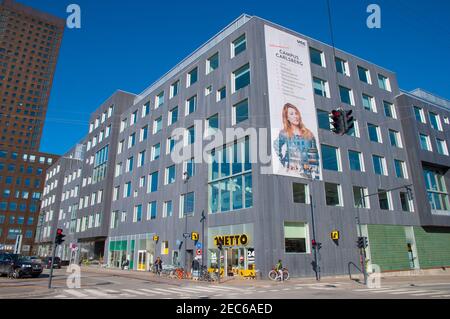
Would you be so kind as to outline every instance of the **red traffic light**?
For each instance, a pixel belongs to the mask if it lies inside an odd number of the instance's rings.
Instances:
[[[57,231],[57,235],[62,235],[63,231],[63,229],[58,228]]]
[[[315,240],[313,239],[311,242],[312,246],[316,246],[316,244],[317,244]]]

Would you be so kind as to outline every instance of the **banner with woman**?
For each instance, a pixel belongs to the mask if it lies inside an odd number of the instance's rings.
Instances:
[[[266,25],[265,32],[269,93],[270,117],[271,123],[272,159],[273,174],[312,179],[321,179],[320,150],[320,145],[318,141],[317,115],[314,100],[309,52],[307,41],[282,31],[278,30]]]

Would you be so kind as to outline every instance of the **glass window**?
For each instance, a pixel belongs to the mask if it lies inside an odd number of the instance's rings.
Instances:
[[[246,38],[245,34],[244,34],[240,36],[240,37],[233,41],[232,46],[232,53],[233,53],[232,57],[236,56],[240,53],[246,50]]]
[[[409,198],[408,194],[405,192],[400,192],[400,200],[402,208],[403,211],[408,212],[412,212],[413,210],[413,206],[411,198]]]
[[[173,206],[172,201],[166,201],[165,203],[164,201],[163,216],[164,217],[171,217],[173,214]]]
[[[325,67],[325,61],[324,54],[323,52],[318,50],[311,47],[310,48],[310,53],[311,61],[312,63],[320,66]]]
[[[134,207],[134,211],[133,222],[138,222],[142,221],[142,205],[137,205],[135,206]]]
[[[152,161],[158,159],[160,156],[160,143],[157,144],[152,147]]]
[[[355,186],[353,186],[354,206],[356,208],[370,208],[369,206],[368,189],[363,187]]]
[[[141,151],[138,156],[138,167],[141,167],[145,165],[145,159],[146,151],[144,150],[145,151]]]
[[[197,96],[195,95],[187,100],[186,105],[186,110],[185,115],[188,115],[196,111],[197,103]]]
[[[167,139],[166,146],[166,154],[170,154],[172,151],[176,143],[175,139],[172,137],[171,137]]]
[[[218,130],[219,126],[219,116],[220,115],[216,114],[207,119],[207,126],[206,124],[207,135],[211,135],[215,133]]]
[[[217,100],[218,102],[226,98],[226,87],[223,87],[217,91]]]
[[[172,98],[178,95],[179,87],[179,81],[177,81],[171,85],[170,90],[170,98]]]
[[[132,189],[131,186],[131,182],[127,182],[125,185],[124,190],[124,198],[127,198],[131,196]]]
[[[433,211],[450,211],[450,208],[448,195],[445,180],[445,176],[439,171],[435,169],[428,168],[424,168],[423,172],[428,196],[428,200]]]
[[[309,198],[308,185],[299,183],[293,183],[293,197],[294,203],[300,203],[305,204],[309,203]]]
[[[328,112],[327,111],[317,110],[317,114],[318,120],[319,128],[324,129],[329,131],[330,130],[332,125],[331,126],[330,116]]]
[[[338,148],[322,144],[321,147],[322,157],[323,169],[336,171],[340,171],[340,167],[339,150]]]
[[[158,189],[158,172],[153,172],[155,173],[149,174],[148,185],[147,193],[156,192]]]
[[[142,110],[142,117],[144,117],[148,115],[149,113],[150,115],[150,102],[148,102],[144,104]]]
[[[182,209],[181,211],[182,215],[181,217],[194,213],[195,203],[195,199],[194,192],[189,192],[191,193],[183,194],[181,197],[181,205]]]
[[[162,116],[154,120],[153,134],[155,134],[162,130]]]
[[[171,184],[175,182],[175,178],[176,174],[175,165],[173,165],[171,166],[166,168],[165,175],[165,184]]]
[[[194,143],[195,141],[195,126],[191,126],[193,127],[189,127],[186,132],[186,144],[184,145],[189,145]]]
[[[407,178],[407,174],[406,165],[404,161],[394,159],[394,163],[396,174],[396,176],[399,178]]]
[[[335,61],[336,67],[337,72],[344,75],[349,76],[350,76],[348,65],[348,62],[339,58],[336,57]]]
[[[156,219],[157,215],[157,202],[155,201],[151,201],[153,202],[148,203],[147,220],[151,220]]]
[[[146,127],[141,128],[140,133],[140,140],[141,142],[147,139],[148,135],[148,126],[144,126]]]
[[[384,110],[386,118],[387,117],[394,118],[394,119],[396,118],[396,114],[395,109],[393,104],[385,101],[383,101]]]
[[[349,157],[350,169],[353,171],[360,171],[360,172],[364,171],[363,167],[362,154],[359,152],[350,150],[348,151]]]
[[[325,183],[325,185],[326,205],[331,206],[343,206],[341,200],[341,186],[338,184],[329,183]]]
[[[374,98],[368,95],[364,94],[362,94],[362,101],[364,109],[374,112],[378,111],[376,109],[375,102]]]
[[[381,135],[379,131],[379,127],[375,125],[368,123],[368,132],[370,141],[379,143],[383,142],[381,140]]]
[[[234,92],[235,92],[249,85],[250,83],[250,67],[248,63],[237,70],[233,72],[232,83],[233,81],[234,88]]]
[[[423,109],[422,109],[418,107],[414,106],[414,114],[417,121],[422,123],[426,123]]]
[[[339,90],[340,94],[341,102],[344,103],[351,105],[354,105],[353,100],[353,95],[352,90],[345,87],[339,86]]]
[[[423,150],[432,151],[432,149],[430,140],[429,136],[423,134],[419,134],[420,139],[420,143],[421,147]]]
[[[193,70],[188,73],[187,80],[188,85],[186,86],[188,87],[192,85],[197,82],[198,78],[198,69],[197,67],[193,69]]]
[[[388,78],[380,74],[378,74],[378,80],[379,88],[380,88],[387,91],[391,91],[390,83]]]
[[[389,134],[390,142],[391,146],[398,147],[398,148],[402,148],[402,146],[400,134],[399,132],[393,130],[389,130]]]
[[[378,192],[379,204],[381,210],[392,210],[390,198],[390,192],[384,191],[386,190],[380,190],[379,188]]]
[[[207,59],[207,64],[206,66],[207,74],[213,71],[219,67],[219,56],[218,52],[214,54],[214,55]]]
[[[307,242],[309,242],[307,225],[305,223],[297,222],[284,222],[285,253],[305,253],[308,251]]]
[[[170,109],[169,116],[169,125],[171,125],[177,122],[178,120],[178,106],[174,107],[171,111]]]
[[[328,82],[314,77],[313,79],[313,83],[314,93],[317,95],[325,97],[329,97],[330,95],[329,96]]]
[[[445,140],[437,139],[436,140],[437,150],[439,154],[444,155],[449,155],[448,150],[447,144]]]
[[[183,163],[184,169],[184,174],[183,179],[189,178],[195,176],[195,165],[194,158],[189,159],[191,160],[186,161]]]
[[[155,108],[159,108],[164,102],[164,91],[163,91],[157,95],[156,98]]]
[[[247,99],[243,101],[242,101],[237,104],[233,106],[233,122],[236,124],[240,123],[248,119],[249,114],[248,111],[248,101]]]
[[[442,131],[442,126],[441,121],[439,115],[435,114],[436,113],[429,112],[429,118],[431,126],[436,130]]]
[[[387,175],[386,169],[385,158],[380,156],[374,155],[372,156],[373,160],[373,165],[375,174],[380,175]]]
[[[358,74],[360,81],[365,82],[363,83],[371,84],[370,74],[369,70],[364,68],[360,66],[358,66]]]

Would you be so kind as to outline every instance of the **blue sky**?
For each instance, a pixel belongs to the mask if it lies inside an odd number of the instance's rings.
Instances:
[[[196,1],[98,0],[17,0],[22,3],[64,18],[68,16],[65,8],[72,3],[80,4],[82,12],[82,29],[66,29],[56,72],[41,145],[41,151],[59,154],[64,153],[87,133],[90,114],[117,89],[137,93],[141,92],[181,60],[244,12],[261,17],[327,43],[331,44],[326,5],[326,0],[268,1],[258,0]],[[446,0],[331,0],[336,47],[396,72],[401,89],[410,90],[420,87],[443,97],[450,98],[450,82],[447,77],[450,71],[450,27],[447,22],[450,11],[450,1]],[[382,15],[382,29],[368,29],[366,25],[366,7],[372,3],[380,4]]]

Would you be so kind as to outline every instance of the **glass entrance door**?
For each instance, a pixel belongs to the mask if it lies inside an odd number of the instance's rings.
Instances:
[[[148,260],[147,256],[148,252],[145,250],[142,250],[138,251],[138,270],[141,271],[146,271],[148,266],[148,264],[147,260]]]

